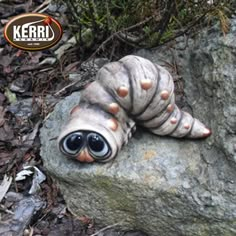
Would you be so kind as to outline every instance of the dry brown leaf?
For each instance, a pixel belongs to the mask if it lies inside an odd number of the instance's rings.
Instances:
[[[1,106],[0,107],[0,127],[4,124],[5,120],[4,118],[5,112],[4,108]]]
[[[5,122],[2,126],[1,128],[0,126],[0,141],[11,141],[14,137],[13,131],[11,127],[7,124]]]
[[[4,94],[0,92],[0,107],[6,99],[5,95]]]
[[[1,56],[0,61],[0,65],[2,65],[4,67],[8,67],[10,65],[14,58],[14,56],[4,55],[5,56]]]
[[[0,185],[0,202],[1,202],[8,190],[10,186],[12,181],[12,177],[8,177],[7,175],[4,175],[4,179],[2,181]]]
[[[89,225],[92,221],[92,219],[86,216],[85,216],[78,217],[79,220],[86,225]]]

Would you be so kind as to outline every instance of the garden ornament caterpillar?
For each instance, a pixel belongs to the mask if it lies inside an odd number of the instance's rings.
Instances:
[[[185,112],[180,110],[175,104],[174,87],[173,79],[167,70],[160,66],[155,64],[148,60],[137,56],[129,55],[116,62],[109,63],[102,67],[97,73],[96,80],[87,87],[82,93],[79,105],[72,109],[70,119],[68,123],[64,128],[58,138],[58,143],[60,151],[67,156],[82,162],[95,162],[93,161],[106,162],[112,160],[121,148],[123,144],[127,144],[128,140],[132,135],[135,130],[135,124],[142,125],[157,135],[168,135],[173,137],[202,138],[209,136],[212,132],[207,128],[197,119]]]

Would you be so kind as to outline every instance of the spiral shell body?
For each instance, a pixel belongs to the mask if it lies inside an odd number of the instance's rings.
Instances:
[[[179,138],[185,137],[190,138],[201,138],[209,136],[211,132],[198,119],[194,118],[189,114],[179,109],[175,103],[174,86],[173,79],[169,72],[161,66],[157,65],[146,59],[136,56],[129,55],[116,62],[109,63],[104,66],[98,71],[95,82],[91,83],[82,93],[79,106],[72,110],[70,119],[58,138],[59,146],[64,137],[70,133],[77,131],[91,131],[101,134],[108,143],[111,149],[111,153],[107,159],[102,161],[108,161],[115,157],[117,153],[121,148],[123,144],[126,144],[131,136],[137,124],[145,127],[153,133],[157,135],[167,135]]]

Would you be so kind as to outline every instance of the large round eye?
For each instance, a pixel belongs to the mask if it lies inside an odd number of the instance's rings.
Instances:
[[[78,153],[81,148],[83,144],[83,137],[82,133],[78,132],[68,135],[64,140],[62,146],[64,151],[69,154],[72,155]]]
[[[99,158],[105,158],[110,151],[110,148],[104,138],[98,134],[94,133],[91,133],[87,136],[88,146],[91,153],[94,157],[94,158],[98,157]]]

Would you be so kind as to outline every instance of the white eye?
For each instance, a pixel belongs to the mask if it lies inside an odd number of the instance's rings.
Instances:
[[[75,132],[70,134],[63,140],[62,147],[65,153],[72,155],[73,155],[79,152],[83,144],[83,134],[79,132]]]
[[[94,157],[95,159],[97,156],[98,160],[99,158],[104,159],[108,158],[107,154],[110,152],[110,148],[107,143],[105,139],[100,135],[95,133],[90,133],[87,137],[87,141],[88,147],[91,153]]]

